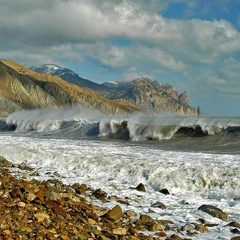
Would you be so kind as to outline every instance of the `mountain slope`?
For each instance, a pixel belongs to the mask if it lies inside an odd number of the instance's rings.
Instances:
[[[109,89],[103,85],[98,84],[89,80],[82,78],[76,73],[71,70],[70,69],[61,67],[54,64],[45,64],[38,66],[34,66],[30,67],[30,69],[39,73],[49,74],[53,76],[57,76],[64,80],[81,87],[84,88],[94,91],[102,95],[106,95],[109,93]]]
[[[0,114],[8,114],[17,110],[26,109],[41,108],[61,106],[70,106],[77,103],[88,107],[97,109],[103,113],[111,114],[132,112],[138,110],[135,106],[122,101],[111,101],[95,93],[77,86],[69,83],[57,77],[49,75],[37,73],[27,68],[9,60],[0,60]]]

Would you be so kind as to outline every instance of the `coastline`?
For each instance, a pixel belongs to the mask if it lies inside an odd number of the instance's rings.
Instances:
[[[120,199],[115,196],[110,196],[101,189],[93,189],[84,184],[76,183],[71,186],[65,185],[58,180],[54,179],[42,182],[34,179],[30,180],[31,176],[39,174],[30,167],[21,164],[15,165],[4,158],[0,156],[0,238],[5,239],[80,239],[100,239],[104,240],[113,239],[129,239],[133,240],[150,239],[154,240],[157,239],[195,239],[201,233],[208,233],[210,226],[205,223],[195,225],[191,224],[187,224],[181,229],[174,224],[174,222],[167,220],[154,220],[150,216],[142,214],[139,215],[132,211],[122,212],[121,204],[129,204],[126,200]],[[104,202],[111,201],[115,206],[111,209],[104,208],[91,204],[91,200],[97,200]],[[239,223],[232,224],[238,236],[232,238],[232,240],[236,240],[240,238]],[[19,178],[12,174],[16,169],[24,170]],[[136,188],[139,191],[145,191],[144,185]],[[167,206],[157,203],[156,207],[163,208]]]

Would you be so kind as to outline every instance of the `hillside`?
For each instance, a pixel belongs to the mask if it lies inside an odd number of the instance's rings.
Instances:
[[[74,104],[81,104],[87,107],[96,109],[105,114],[115,114],[120,113],[124,114],[136,111],[138,108],[124,101],[112,101],[101,96],[93,92],[69,83],[57,77],[45,74],[40,74],[14,62],[7,60],[0,60],[0,115],[7,115],[12,112],[24,109],[45,108],[61,106],[71,106]]]

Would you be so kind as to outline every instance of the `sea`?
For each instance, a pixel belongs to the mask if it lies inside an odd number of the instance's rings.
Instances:
[[[73,107],[69,109],[40,109],[15,112],[6,117],[0,118],[0,155],[17,164],[25,164],[35,168],[39,176],[31,177],[43,180],[58,179],[67,184],[84,183],[96,189],[100,188],[107,192],[109,196],[115,196],[128,201],[130,205],[121,204],[113,201],[104,203],[96,200],[92,203],[110,208],[118,204],[122,207],[124,211],[132,210],[139,214],[147,214],[156,219],[172,220],[174,224],[173,228],[180,229],[187,224],[201,223],[202,221],[212,224],[208,233],[199,233],[191,235],[191,239],[230,239],[236,235],[232,232],[233,227],[226,225],[233,221],[240,223],[240,117],[181,116],[170,113],[158,113],[152,114],[140,113],[122,116],[118,115],[113,116],[103,115],[94,110],[81,107]],[[208,204],[219,208],[228,214],[228,221],[223,221],[197,209],[204,204]],[[135,189],[139,183],[145,184],[146,192],[140,192]],[[166,209],[155,208],[151,205],[160,202],[166,205]],[[170,195],[165,195],[158,191],[165,188],[169,190]],[[144,234],[155,235],[152,231]],[[184,237],[182,230],[179,236]]]

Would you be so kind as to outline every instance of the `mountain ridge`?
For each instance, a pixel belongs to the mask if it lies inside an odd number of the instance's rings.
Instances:
[[[145,77],[140,78],[127,81],[115,81],[107,82],[100,84],[87,80],[87,84],[76,73],[73,78],[66,74],[59,74],[59,72],[54,71],[50,73],[50,74],[59,76],[65,80],[78,85],[82,87],[87,88],[111,100],[124,100],[129,102],[137,107],[141,110],[150,112],[159,111],[171,111],[176,112],[183,115],[196,115],[198,114],[197,110],[189,105],[188,97],[186,91],[180,94],[169,84],[161,85],[157,82]],[[43,72],[44,70],[44,64],[39,67],[31,67],[32,70]],[[70,69],[64,68],[67,72],[71,71]]]
[[[137,111],[138,108],[126,102],[118,101],[112,101],[96,93],[72,84],[56,76],[38,73],[15,62],[8,60],[0,60],[0,115],[7,115],[15,111],[26,109],[44,108],[64,106],[70,106],[74,104],[81,104],[87,107],[94,108],[105,114],[125,114]]]

